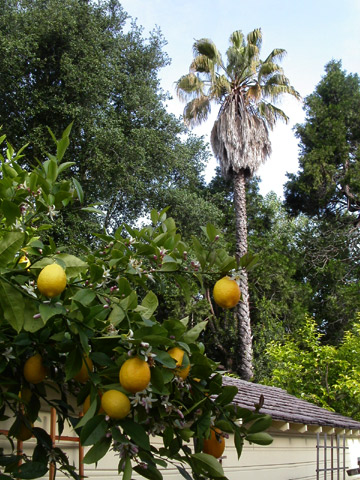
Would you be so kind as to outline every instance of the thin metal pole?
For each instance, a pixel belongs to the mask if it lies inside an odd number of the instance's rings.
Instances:
[[[324,480],[328,479],[327,478],[327,435],[325,432],[324,439]]]
[[[333,474],[334,466],[334,457],[333,453],[334,447],[334,435],[331,435],[331,468],[331,475],[330,473],[331,480],[334,480]]]
[[[319,473],[320,467],[320,454],[319,456],[320,448],[320,435],[321,434],[317,433],[317,465],[316,476],[316,480],[320,480],[320,471]]]
[[[337,435],[337,469],[337,480],[340,480],[340,435]]]
[[[345,435],[343,435],[343,480],[345,480],[346,462],[346,442]]]

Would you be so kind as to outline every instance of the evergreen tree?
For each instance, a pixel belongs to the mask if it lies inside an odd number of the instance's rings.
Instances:
[[[341,62],[331,61],[325,67],[325,74],[313,93],[305,99],[306,120],[304,124],[296,126],[296,134],[300,141],[299,172],[288,175],[289,179],[285,186],[286,207],[294,216],[300,212],[307,215],[311,220],[303,231],[301,241],[304,247],[304,260],[301,274],[313,291],[310,308],[310,313],[314,315],[323,334],[322,341],[337,343],[341,340],[345,329],[349,328],[354,321],[360,308],[358,293],[360,273],[360,132],[360,80],[357,74],[347,74],[341,67]]]
[[[33,164],[49,150],[48,125],[57,137],[73,121],[71,140],[66,159],[77,162],[72,168],[84,189],[86,203],[100,202],[106,213],[105,218],[93,217],[93,224],[99,223],[111,231],[124,220],[133,221],[162,199],[164,191],[168,192],[167,202],[174,187],[191,191],[191,202],[202,202],[195,193],[204,185],[200,174],[207,159],[207,152],[200,140],[190,137],[183,140],[184,127],[174,116],[167,113],[164,104],[167,97],[159,88],[158,71],[170,62],[163,50],[165,40],[157,29],[145,40],[141,29],[133,23],[125,32],[126,14],[117,0],[103,0],[96,2],[77,0],[7,0],[1,2],[0,43],[3,54],[0,65],[0,95],[2,102],[0,121],[10,142],[18,148],[29,140],[28,157]],[[88,228],[76,205],[58,220],[56,235],[71,242],[73,238],[84,237],[87,230],[93,231],[94,224]]]
[[[335,217],[346,213],[350,213],[348,220],[358,225],[360,212],[360,80],[357,74],[347,74],[341,67],[341,62],[332,61],[325,66],[325,75],[317,86],[314,92],[305,99],[305,106],[306,118],[305,123],[296,126],[296,134],[299,139],[300,153],[299,163],[300,168],[297,174],[288,174],[289,180],[285,186],[285,196],[287,206],[293,214],[301,212],[311,216],[328,216]]]

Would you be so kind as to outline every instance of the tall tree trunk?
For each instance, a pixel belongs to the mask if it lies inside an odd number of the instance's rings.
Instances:
[[[242,297],[236,308],[237,330],[237,340],[236,357],[238,365],[237,369],[240,375],[243,380],[250,380],[253,376],[253,358],[252,339],[250,319],[248,284],[248,279],[247,272],[243,270],[240,280],[240,286]],[[240,172],[234,174],[233,178],[234,186],[234,202],[236,222],[236,258],[239,259],[247,253],[247,224],[246,201],[246,194],[245,171],[241,170]]]

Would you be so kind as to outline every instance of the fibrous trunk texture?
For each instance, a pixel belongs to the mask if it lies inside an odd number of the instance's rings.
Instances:
[[[245,109],[240,112],[238,104],[233,100],[215,122],[211,134],[211,142],[212,148],[216,157],[219,161],[222,172],[225,178],[233,177],[231,176],[243,170],[251,177],[253,174],[271,153],[271,145],[268,130],[263,119],[251,114]]]
[[[243,270],[240,279],[240,286],[242,297],[236,308],[237,330],[238,339],[237,340],[237,354],[238,370],[243,380],[250,380],[253,376],[253,356],[249,301],[248,280],[247,272]],[[246,178],[243,170],[233,176],[234,186],[234,203],[236,218],[236,256],[238,260],[247,253],[247,224],[246,201]]]

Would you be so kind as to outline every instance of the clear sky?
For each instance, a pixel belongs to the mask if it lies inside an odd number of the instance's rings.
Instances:
[[[171,59],[171,65],[161,70],[160,75],[162,88],[170,93],[175,98],[168,102],[168,110],[177,115],[182,113],[184,105],[177,100],[174,88],[174,82],[187,72],[192,59],[192,45],[195,39],[206,37],[213,40],[223,56],[228,46],[228,38],[233,31],[241,30],[246,34],[256,28],[262,28],[263,38],[261,58],[265,58],[273,48],[283,48],[288,52],[282,63],[285,72],[292,84],[303,97],[313,92],[324,73],[324,66],[332,59],[341,60],[343,68],[349,73],[360,73],[360,0],[200,0],[120,0],[123,7],[132,18],[137,18],[137,24],[144,26],[144,37],[156,26],[160,28],[167,42],[165,50]],[[258,173],[261,178],[261,191],[263,195],[272,190],[282,195],[287,172],[296,172],[298,168],[298,151],[297,140],[292,129],[293,125],[304,121],[304,114],[301,103],[289,98],[279,105],[291,119],[288,125],[278,123],[271,135],[273,153],[267,163],[261,167]],[[194,130],[196,134],[208,136],[218,111],[214,110],[208,121]],[[208,181],[213,175],[216,162],[211,160],[205,172]]]

